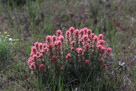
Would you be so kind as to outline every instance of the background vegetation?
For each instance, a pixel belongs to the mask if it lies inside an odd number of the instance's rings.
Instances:
[[[6,31],[11,37],[19,40],[14,46],[12,52],[12,56],[8,57],[9,64],[6,64],[4,67],[0,64],[0,90],[5,91],[3,90],[18,91],[24,91],[31,90],[29,91],[37,90],[37,86],[36,81],[37,81],[34,77],[30,76],[30,72],[28,68],[27,61],[30,51],[31,47],[35,41],[44,42],[45,40],[45,36],[50,34],[54,34],[57,29],[61,29],[64,31],[68,29],[68,28],[72,26],[79,29],[80,28],[87,27],[97,34],[101,33],[105,35],[105,39],[106,39],[110,47],[112,47],[113,52],[112,54],[112,58],[114,61],[111,77],[112,75],[112,78],[107,79],[107,83],[111,83],[110,87],[107,91],[135,91],[136,89],[136,31],[136,0],[16,0],[5,2],[5,0],[0,0],[0,32],[2,33]],[[0,55],[1,58],[4,55]],[[5,52],[7,50],[4,50],[3,53]]]

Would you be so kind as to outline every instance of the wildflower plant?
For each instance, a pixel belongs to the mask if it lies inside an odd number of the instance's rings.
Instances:
[[[15,39],[14,39],[10,37],[11,36],[6,33],[8,32],[1,33],[0,31],[0,65],[2,65],[6,63],[6,62],[9,58],[10,57],[12,48],[16,42],[17,41],[19,40]]]
[[[86,28],[81,29],[79,30],[72,27],[71,27],[65,32],[64,36],[61,30],[57,30],[56,35],[50,35],[46,36],[46,40],[45,43],[35,42],[31,49],[30,58],[29,56],[28,62],[27,60],[30,70],[34,73],[35,73],[38,78],[38,79],[42,78],[42,83],[52,83],[51,86],[54,85],[56,86],[56,90],[58,88],[58,84],[61,82],[65,88],[66,87],[71,88],[71,87],[75,88],[76,87],[89,86],[89,88],[93,90],[100,86],[102,87],[101,83],[104,76],[104,73],[107,66],[108,68],[108,63],[107,58],[110,57],[112,49],[106,46],[103,34],[95,35],[90,29]],[[61,80],[60,82],[60,78],[61,76]],[[51,80],[54,79],[54,81]]]

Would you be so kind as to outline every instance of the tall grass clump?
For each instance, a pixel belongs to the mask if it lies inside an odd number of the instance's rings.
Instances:
[[[108,47],[105,45],[105,41],[103,39],[103,34],[95,35],[90,29],[86,28],[81,29],[79,30],[72,27],[66,31],[65,36],[63,36],[63,34],[61,30],[57,30],[56,35],[47,35],[45,43],[35,42],[33,47],[32,45],[32,47],[30,56],[27,62],[31,71],[35,74],[38,80],[40,86],[38,87],[41,87],[40,83],[41,84],[46,84],[46,87],[56,91],[57,90],[64,89],[62,90],[71,89],[78,89],[83,90],[87,89],[96,90],[100,90],[104,89],[104,77],[105,71],[108,66],[110,66],[107,59],[110,57],[112,49]]]

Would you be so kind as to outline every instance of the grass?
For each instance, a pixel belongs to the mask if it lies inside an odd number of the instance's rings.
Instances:
[[[105,35],[105,39],[108,41],[108,45],[113,48],[113,58],[114,62],[113,67],[114,74],[112,78],[108,78],[106,84],[110,83],[110,88],[106,88],[110,91],[114,90],[127,91],[126,89],[132,91],[136,90],[136,82],[135,61],[131,61],[136,55],[136,31],[135,27],[136,21],[136,6],[134,0],[117,1],[111,0],[105,2],[101,2],[98,0],[93,0],[90,2],[89,0],[85,0],[85,2],[81,1],[71,0],[72,1],[64,0],[65,1],[59,0],[58,1],[52,0],[39,0],[30,1],[23,5],[19,6],[15,5],[11,6],[7,4],[0,3],[0,31],[6,31],[14,38],[19,40],[13,50],[11,57],[13,61],[10,65],[5,66],[4,68],[0,70],[0,90],[6,90],[10,91],[15,90],[15,91],[28,90],[38,90],[38,84],[35,84],[37,80],[30,74],[26,60],[28,59],[31,47],[35,41],[39,41],[44,42],[46,35],[53,34],[58,29],[66,30],[71,26],[78,28],[87,27],[93,30],[97,34],[101,33]],[[59,79],[59,91],[63,91],[63,84],[61,83],[61,79]],[[119,66],[119,62],[125,62],[125,65]],[[49,88],[50,86],[53,84],[49,84]],[[74,88],[73,91],[77,91]],[[43,90],[47,88],[45,87]],[[55,86],[53,89],[55,90]]]

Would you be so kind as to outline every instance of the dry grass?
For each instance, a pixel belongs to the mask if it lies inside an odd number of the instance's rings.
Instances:
[[[135,91],[136,83],[136,74],[135,70],[136,59],[133,58],[136,57],[136,28],[135,30],[136,22],[136,0],[109,0],[105,2],[98,2],[101,0],[93,0],[90,2],[89,0],[85,0],[85,2],[81,1],[71,0],[72,1],[64,0],[66,1],[58,0],[59,1],[51,0],[47,1],[47,0],[42,1],[38,0],[34,2],[31,2],[27,5],[21,6],[21,8],[18,6],[12,7],[5,5],[0,4],[0,32],[7,31],[12,37],[20,39],[14,48],[12,55],[12,60],[13,60],[10,64],[5,67],[3,67],[0,73],[0,90],[8,90],[12,91],[14,90],[21,91],[25,91],[29,90],[36,91],[37,87],[36,81],[30,74],[26,61],[29,55],[31,45],[36,41],[44,41],[45,35],[52,34],[58,29],[66,30],[71,26],[78,28],[87,27],[92,29],[96,33],[104,33],[105,37],[109,44],[113,49],[114,69],[115,75],[111,76],[114,78],[107,80],[113,82],[112,87],[116,91]],[[125,63],[123,66],[119,65],[119,62]]]

